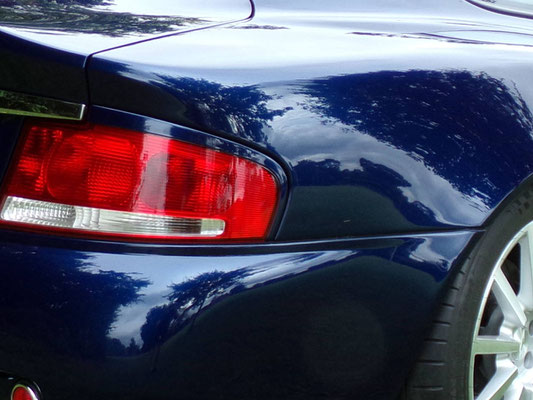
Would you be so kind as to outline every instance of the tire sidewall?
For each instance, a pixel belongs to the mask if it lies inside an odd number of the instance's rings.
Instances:
[[[459,289],[455,312],[450,322],[451,327],[449,341],[450,348],[447,354],[448,376],[446,380],[449,385],[448,390],[451,399],[468,399],[468,385],[471,351],[472,343],[479,313],[484,301],[484,297],[498,263],[509,244],[515,237],[529,222],[533,221],[533,204],[530,200],[533,187],[529,186],[528,190],[519,195],[513,200],[507,203],[497,215],[493,216],[461,269],[464,273],[458,273],[453,278],[453,285]]]

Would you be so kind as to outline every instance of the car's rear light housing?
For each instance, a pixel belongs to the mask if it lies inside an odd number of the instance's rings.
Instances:
[[[41,232],[68,234],[127,240],[183,241],[188,240],[261,240],[267,237],[276,209],[279,196],[279,185],[273,173],[263,166],[251,160],[204,146],[153,134],[99,125],[64,124],[36,121],[31,121],[25,125],[24,131],[2,191],[0,214],[0,224]]]
[[[19,384],[18,384],[12,389],[11,396],[11,400],[38,400],[38,397],[35,392],[29,387],[25,385]]]

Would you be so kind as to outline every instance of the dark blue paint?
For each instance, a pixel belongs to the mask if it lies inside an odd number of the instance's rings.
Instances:
[[[0,89],[37,95],[80,103],[87,103],[88,99],[86,79],[84,68],[86,57],[75,53],[71,53],[59,50],[29,41],[0,31]]]
[[[199,0],[194,2],[175,0],[155,0],[145,4],[141,2],[133,3],[128,0],[118,0],[111,2],[103,0],[64,0],[59,2],[39,1],[30,3],[8,0],[3,0],[0,4],[0,29],[6,33],[32,42],[45,43],[49,47],[71,53],[87,56],[96,52],[178,33],[249,18],[253,10],[249,0]]]
[[[518,17],[529,18],[533,17],[531,6],[520,1],[509,0],[480,0],[476,1],[468,0],[471,4],[478,6],[487,10],[500,13]]]
[[[58,3],[44,1],[30,4],[8,1],[0,2],[0,90],[9,90],[87,104],[88,96],[85,69],[85,63],[89,55],[105,50],[151,40],[185,31],[200,29],[249,18],[252,10],[249,0],[234,0],[216,1],[213,6],[201,1],[197,2],[157,0],[151,3],[151,12],[141,5],[133,6],[128,1],[109,2],[98,0],[66,0]]]
[[[23,118],[14,116],[0,115],[0,183],[7,170],[11,155],[15,147],[18,135],[22,127]]]
[[[492,13],[462,1],[334,0],[323,13],[324,1],[257,0],[253,21],[179,33],[90,56],[103,49],[145,40],[148,36],[85,35],[90,26],[66,26],[62,35],[8,28],[0,36],[0,88],[90,103],[88,121],[144,131],[206,145],[248,157],[270,167],[284,182],[282,217],[277,234],[267,244],[161,244],[119,243],[0,231],[0,371],[0,397],[5,397],[15,382],[25,378],[41,386],[46,399],[236,399],[396,399],[416,357],[444,286],[482,232],[480,228],[510,193],[533,172],[531,57],[533,34],[529,21]],[[2,118],[0,125],[0,174],[4,171],[20,129],[20,118]],[[231,15],[243,19],[249,15],[229,9]],[[206,27],[225,18],[194,26]]]
[[[270,233],[269,238],[273,238],[278,230],[279,224],[284,212],[288,197],[288,181],[286,172],[283,169],[275,160],[249,147],[244,146],[234,141],[229,140],[192,129],[174,125],[166,122],[129,113],[104,108],[96,106],[92,108],[88,117],[88,122],[110,126],[117,126],[122,128],[155,134],[207,147],[225,152],[229,154],[234,154],[253,161],[267,168],[275,178],[278,184],[279,194],[277,212],[273,220]]]
[[[528,84],[530,51],[533,40],[533,32],[520,25],[495,27],[495,21],[508,22],[507,18],[460,3],[438,18],[413,20],[393,9],[382,17],[404,16],[402,20],[370,30],[368,17],[346,14],[345,19],[310,16],[289,10],[283,15],[259,2],[255,19],[250,23],[182,35],[100,54],[89,61],[89,80],[93,103],[148,115],[245,142],[288,164],[294,182],[286,217],[277,238],[282,241],[481,226],[506,196],[533,172],[532,106],[533,92]],[[458,8],[468,10],[460,21]],[[149,68],[143,61],[147,59],[154,60]],[[122,96],[131,92],[138,96]]]
[[[271,245],[254,245],[253,255],[237,246],[220,246],[225,255],[213,256],[208,254],[190,255],[185,246],[164,246],[164,254],[152,254],[141,247],[135,252],[120,252],[120,244],[101,244],[103,251],[85,250],[87,246],[99,247],[97,242],[70,241],[15,233],[0,233],[0,312],[2,369],[37,382],[48,399],[88,399],[114,397],[135,399],[210,398],[230,399],[235,398],[321,398],[323,390],[336,398],[369,398],[394,399],[415,357],[413,349],[418,347],[447,273],[460,260],[458,256],[473,236],[472,231],[408,237],[402,236],[344,243],[344,249],[332,249],[329,243],[314,243],[314,250],[301,251],[296,244],[277,249]]]
[[[350,225],[339,227],[340,218],[327,213],[337,236],[372,231],[376,232],[454,226],[474,226],[482,224],[499,203],[533,171],[532,136],[533,119],[528,105],[519,92],[509,88],[500,80],[484,74],[475,74],[465,71],[423,71],[391,72],[385,71],[316,80],[300,86],[298,91],[310,97],[309,107],[315,115],[320,115],[322,122],[331,124],[328,145],[316,135],[303,135],[301,144],[282,142],[293,160],[295,175],[299,185],[295,190],[294,201],[303,193],[304,199],[319,187],[341,186],[325,190],[332,194],[343,189],[348,201],[336,203],[343,210],[350,210],[353,214],[342,212],[342,221],[350,220]],[[284,239],[299,238],[294,228],[306,213],[315,214],[320,210],[327,212],[323,204],[308,206],[299,202],[289,209]],[[390,227],[374,219],[380,214],[388,219],[393,211],[383,215],[379,204],[368,216],[368,192],[379,202],[381,198],[391,201],[401,221],[389,220]],[[308,221],[313,237],[320,237],[323,226],[317,221]],[[320,153],[325,154],[320,161],[305,158]]]

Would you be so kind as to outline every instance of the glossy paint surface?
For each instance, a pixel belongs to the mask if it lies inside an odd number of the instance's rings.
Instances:
[[[93,398],[164,399],[224,399],[321,398],[394,399],[410,367],[444,279],[464,247],[473,236],[472,232],[382,238],[334,243],[319,242],[294,245],[208,246],[197,247],[124,245],[48,238],[25,234],[0,233],[0,315],[1,331],[0,352],[3,370],[9,373],[0,383],[0,393],[21,378],[36,381],[46,399]]]
[[[88,100],[87,86],[84,68],[86,57],[80,54],[70,53],[38,44],[12,35],[0,29],[0,89],[27,94],[59,99],[72,102],[86,104]]]
[[[117,0],[112,1],[98,0],[66,0],[55,2],[40,0],[31,2],[11,0],[0,3],[0,30],[18,37],[65,51],[86,55],[107,49],[178,32],[197,29],[230,21],[246,19],[251,15],[252,9],[249,0],[205,0],[187,1],[155,0],[151,1]]]
[[[532,57],[533,31],[529,21],[486,11],[461,0],[378,0],[290,1],[259,0],[252,20],[247,12],[229,13],[244,21],[203,30],[149,33],[166,37],[147,41],[144,31],[117,37],[74,25],[60,32],[19,29],[0,35],[0,88],[88,103],[90,122],[159,134],[221,149],[260,162],[283,178],[283,203],[268,242],[261,244],[205,245],[145,245],[45,236],[5,229],[0,231],[0,386],[0,398],[6,397],[15,382],[37,383],[46,399],[268,399],[339,399],[396,400],[417,355],[444,285],[483,232],[481,226],[510,192],[533,173]],[[21,125],[20,118],[0,118],[0,175],[6,168]],[[120,1],[109,8],[93,7],[91,12],[123,13]],[[99,52],[125,42],[138,44]],[[225,7],[209,4],[214,16]],[[139,7],[137,16],[152,12]],[[192,13],[189,18],[210,18]]]
[[[526,0],[468,0],[473,4],[478,5],[489,10],[506,14],[529,18],[533,17],[533,5],[530,1]]]
[[[86,79],[85,64],[88,56],[99,51],[186,31],[205,28],[226,22],[247,19],[253,10],[248,0],[220,0],[188,2],[159,0],[149,2],[151,13],[141,2],[109,2],[98,0],[87,1],[69,0],[58,2],[43,1],[21,2],[8,0],[0,3],[0,90],[8,90],[78,103],[87,104],[89,98]]]
[[[465,2],[436,3],[409,2],[406,7],[394,7],[392,3],[335,2],[326,14],[319,12],[318,2],[297,2],[290,6],[274,1],[258,2],[253,21],[163,39],[96,55],[89,61],[89,82],[93,103],[140,113],[233,138],[260,148],[287,165],[293,185],[286,217],[277,238],[284,240],[350,236],[482,225],[503,199],[533,172],[532,113],[533,91],[529,82],[533,71],[530,61],[533,54],[533,31],[522,19],[491,13]],[[440,9],[437,17],[431,6]],[[180,49],[184,57],[170,49]],[[127,91],[139,95],[125,97]]]

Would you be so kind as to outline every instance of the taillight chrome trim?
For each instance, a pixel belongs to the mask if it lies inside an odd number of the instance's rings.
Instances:
[[[50,119],[57,119],[79,121],[84,118],[86,111],[86,105],[54,99],[4,90],[0,90],[0,114],[16,115],[21,116],[36,117]]]

